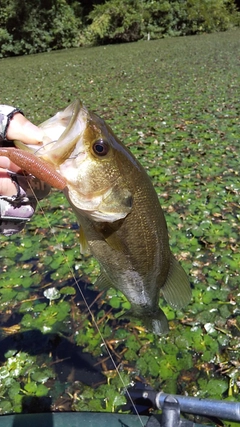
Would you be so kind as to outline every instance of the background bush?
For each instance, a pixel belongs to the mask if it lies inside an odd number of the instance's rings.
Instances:
[[[168,36],[193,35],[205,32],[224,31],[235,25],[239,25],[239,14],[233,1],[217,0],[164,0],[160,1],[156,0],[149,1],[145,0],[110,0],[102,4],[95,5],[93,9],[89,14],[89,18],[92,22],[87,28],[87,34],[90,42],[97,44],[102,43],[109,43],[129,41],[134,41],[142,38],[155,39]]]
[[[240,13],[237,8],[237,0],[196,0],[98,0],[90,1],[84,0],[80,1],[70,0],[29,0],[25,3],[21,0],[2,0],[0,7],[0,57],[36,53],[56,49],[72,47],[89,44],[99,44],[129,42],[145,39],[155,39],[170,36],[190,35],[207,32],[224,31],[234,26],[238,26],[240,22]]]
[[[0,41],[1,57],[6,56],[38,53],[53,49],[57,49],[77,46],[78,33],[81,25],[81,21],[79,17],[75,15],[74,10],[65,0],[28,0],[26,3],[21,0],[2,0],[0,8],[0,24],[1,28],[0,35]]]

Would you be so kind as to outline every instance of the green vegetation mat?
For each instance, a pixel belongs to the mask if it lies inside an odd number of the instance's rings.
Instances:
[[[174,311],[162,300],[161,305],[169,320],[170,334],[159,338],[144,330],[140,322],[130,323],[118,315],[125,312],[129,305],[125,298],[113,288],[105,294],[99,294],[92,285],[98,274],[98,266],[93,258],[80,256],[76,220],[63,196],[54,190],[49,198],[40,202],[38,210],[23,232],[10,238],[1,237],[0,256],[0,322],[1,343],[0,362],[0,410],[1,414],[31,410],[37,405],[38,410],[119,411],[126,400],[124,389],[134,383],[145,382],[157,390],[210,398],[239,400],[240,307],[239,276],[240,259],[239,244],[239,62],[239,42],[240,30],[224,33],[93,48],[83,48],[9,59],[0,60],[1,90],[1,102],[20,107],[35,124],[42,122],[79,97],[90,110],[94,110],[110,124],[118,137],[125,142],[147,170],[152,179],[165,213],[169,229],[171,248],[190,276],[193,287],[192,302],[183,310]],[[72,276],[73,272],[94,315],[89,313]],[[114,368],[113,360],[118,367],[118,371]]]

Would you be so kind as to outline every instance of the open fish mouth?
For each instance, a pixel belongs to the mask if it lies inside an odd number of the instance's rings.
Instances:
[[[64,161],[77,157],[86,155],[84,148],[79,146],[79,141],[81,141],[81,137],[86,128],[88,113],[80,101],[78,100],[71,104],[63,111],[58,113],[54,116],[40,125],[44,132],[43,147],[38,151],[37,155],[56,166],[61,165]],[[78,144],[77,153],[73,152]],[[52,141],[51,146],[49,143]]]
[[[27,146],[20,141],[14,141],[16,146],[24,150],[33,152],[36,156],[41,158],[47,162],[52,164],[56,167],[63,163],[64,161],[85,155],[84,147],[78,146],[77,152],[73,153],[77,143],[80,139],[86,127],[88,118],[88,112],[80,100],[76,100],[64,110],[59,112],[38,126],[43,130],[44,135],[43,138],[43,145],[36,149],[36,145],[29,145]]]

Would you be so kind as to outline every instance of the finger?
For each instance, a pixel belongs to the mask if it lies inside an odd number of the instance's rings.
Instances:
[[[10,159],[4,156],[0,156],[0,168],[1,168],[5,169],[5,171],[7,174],[6,169],[15,172],[16,172],[20,170],[20,168],[12,162],[11,163]]]
[[[27,120],[24,125],[23,127],[24,131],[25,140],[22,141],[26,143],[25,144],[37,145],[41,145],[43,140],[44,135],[42,130]]]
[[[16,186],[15,185],[7,173],[5,169],[0,168],[0,195],[8,196],[12,196],[16,194],[17,192]]]

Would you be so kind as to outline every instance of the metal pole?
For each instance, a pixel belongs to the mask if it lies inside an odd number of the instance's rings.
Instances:
[[[165,398],[162,410],[162,418],[161,427],[179,427],[180,423],[180,406],[177,400],[170,395]]]
[[[190,397],[178,395],[169,395],[163,392],[159,392],[156,396],[156,405],[158,409],[162,409],[164,405],[164,401],[167,396],[170,396],[176,399],[179,403],[181,412],[185,412],[191,414],[195,414],[216,417],[226,420],[236,421],[240,421],[240,403],[225,401],[214,400],[206,399],[202,399],[194,397]]]

